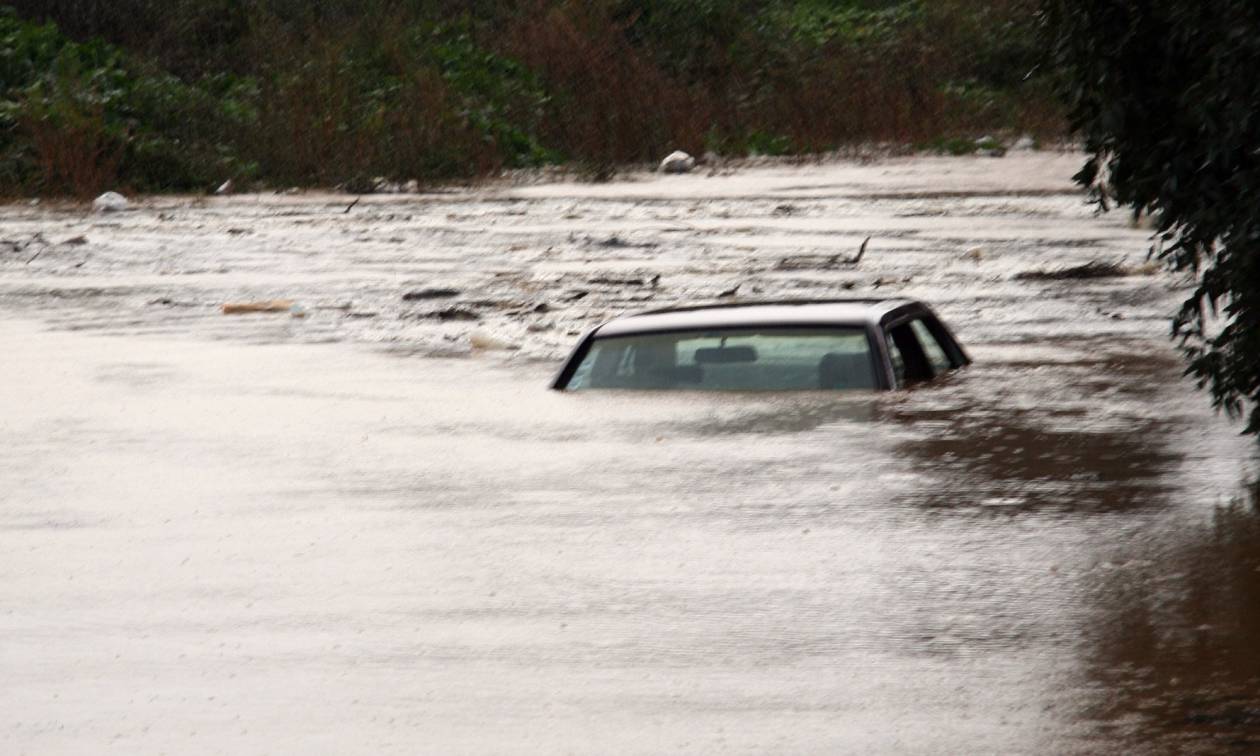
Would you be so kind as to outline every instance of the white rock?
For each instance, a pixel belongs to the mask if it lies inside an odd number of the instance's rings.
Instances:
[[[660,172],[681,174],[690,172],[695,166],[696,162],[694,158],[686,152],[680,151],[675,151],[668,155],[661,163],[659,167]]]
[[[404,184],[403,188],[406,193],[415,194],[420,192],[420,185],[419,181],[415,179],[411,179]]]
[[[93,209],[97,212],[113,212],[127,210],[129,203],[126,197],[116,192],[109,191],[102,194],[93,201]]]
[[[1013,151],[1030,151],[1036,149],[1036,141],[1031,135],[1023,135],[1013,143],[1010,149]]]
[[[226,195],[232,193],[234,189],[234,184],[232,179],[228,179],[219,186],[215,191],[215,195]]]

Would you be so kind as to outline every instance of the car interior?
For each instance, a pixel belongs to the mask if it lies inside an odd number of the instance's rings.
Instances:
[[[568,384],[569,389],[600,388],[724,390],[728,391],[873,389],[877,386],[869,341],[863,328],[783,329],[736,330],[640,335],[596,340]]]

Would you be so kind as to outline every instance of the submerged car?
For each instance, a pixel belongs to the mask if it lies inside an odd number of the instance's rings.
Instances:
[[[829,300],[754,302],[706,305],[655,310],[616,318],[585,334],[553,382],[553,389],[572,391],[597,389],[771,391],[834,390],[891,390],[931,380],[971,362],[950,331],[924,303],[907,299],[841,299]]]

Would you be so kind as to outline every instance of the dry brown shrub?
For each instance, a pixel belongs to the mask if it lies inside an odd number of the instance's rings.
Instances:
[[[555,94],[547,120],[548,142],[560,145],[573,156],[600,164],[653,159],[674,148],[700,151],[717,109],[703,90],[674,80],[626,40],[624,29],[599,7],[578,2],[569,2],[553,6],[540,1],[533,12],[520,13],[505,36],[505,50],[541,75]]]
[[[45,114],[24,119],[20,124],[30,138],[35,158],[41,177],[41,187],[44,192],[85,197],[93,196],[115,184],[126,146],[124,141],[110,134],[106,128],[103,111],[99,108],[73,113],[71,117],[54,118]]]
[[[500,158],[493,144],[487,144],[459,114],[439,73],[410,59],[395,30],[406,29],[405,20],[369,19],[346,27],[322,29],[317,36],[298,35],[266,18],[259,20],[260,27],[272,23],[268,33],[256,35],[269,41],[257,54],[266,61],[256,132],[239,140],[245,151],[274,177],[286,181],[328,184],[382,176],[393,179],[430,178],[477,175],[498,168]],[[371,39],[377,66],[390,69],[387,88],[378,69],[364,70],[355,55],[361,54],[363,38]]]

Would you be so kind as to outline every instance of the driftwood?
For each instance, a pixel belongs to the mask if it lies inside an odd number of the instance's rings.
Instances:
[[[854,256],[847,258],[838,253],[830,256],[812,255],[804,255],[782,258],[775,267],[780,270],[834,269],[840,267],[850,267],[857,266],[863,258],[872,237],[868,236],[862,243]]]
[[[1132,274],[1127,268],[1118,262],[1109,262],[1091,261],[1082,265],[1051,270],[1039,270],[1027,271],[1016,274],[1014,278],[1018,280],[1075,280],[1122,277]]]
[[[226,303],[222,305],[222,313],[226,315],[260,313],[270,313],[289,312],[295,303],[291,300],[269,300],[265,301],[234,303]]]

